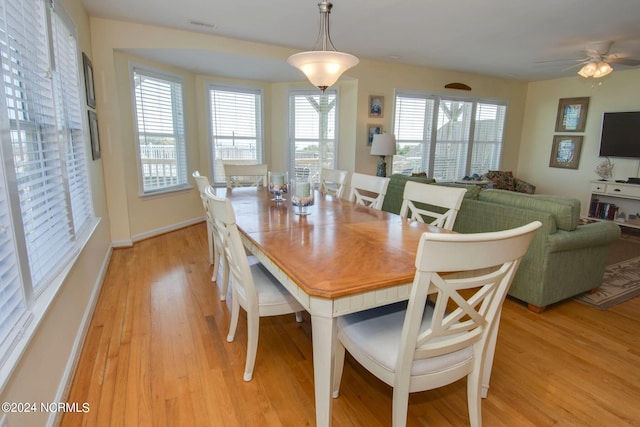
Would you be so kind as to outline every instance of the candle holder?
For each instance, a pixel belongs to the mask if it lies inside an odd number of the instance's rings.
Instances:
[[[269,193],[276,196],[270,200],[277,202],[285,201],[286,200],[282,195],[288,192],[288,188],[287,184],[288,180],[288,172],[272,172],[268,171],[268,179],[269,185],[268,187]]]
[[[299,178],[291,180],[291,201],[292,205],[297,207],[294,213],[300,215],[309,215],[308,207],[314,205],[314,195],[311,182],[308,178]]]

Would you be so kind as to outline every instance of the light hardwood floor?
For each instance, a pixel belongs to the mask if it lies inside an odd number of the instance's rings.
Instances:
[[[229,318],[228,302],[220,302],[217,286],[210,280],[212,268],[209,263],[204,223],[137,243],[133,248],[115,250],[94,314],[67,401],[90,404],[89,413],[66,413],[61,426],[290,426],[315,425],[310,317],[305,312],[304,323],[296,323],[294,315],[261,319],[258,351],[253,381],[246,383],[242,380],[246,345],[246,317],[241,316],[235,343],[226,343]],[[555,304],[541,314],[530,313],[522,303],[509,299],[505,302],[488,398],[482,400],[484,426],[640,426],[640,296],[603,312],[572,301]],[[347,357],[340,398],[334,400],[333,426],[391,426],[391,390]],[[408,426],[468,426],[465,381],[435,390],[410,395]]]

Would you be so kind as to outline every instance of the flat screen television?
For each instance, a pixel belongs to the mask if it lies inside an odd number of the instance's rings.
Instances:
[[[599,156],[603,157],[611,157],[640,158],[640,111],[632,112],[605,112],[603,115]]]

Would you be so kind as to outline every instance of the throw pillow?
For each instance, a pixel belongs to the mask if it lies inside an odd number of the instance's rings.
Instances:
[[[494,189],[500,189],[514,191],[515,189],[515,182],[512,171],[493,171],[489,170],[485,176],[488,180],[492,181]]]

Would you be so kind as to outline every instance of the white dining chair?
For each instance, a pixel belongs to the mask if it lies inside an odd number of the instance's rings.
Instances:
[[[348,175],[347,171],[334,169],[322,168],[320,172],[320,176],[319,191],[339,198],[343,197],[345,187],[345,183]]]
[[[247,186],[257,187],[267,185],[267,180],[268,168],[267,164],[247,164],[239,163],[223,162],[224,171],[227,189],[228,188]]]
[[[434,389],[466,377],[469,418],[471,426],[481,426],[481,391],[483,380],[487,381],[490,374],[502,305],[513,278],[535,232],[542,225],[538,220],[527,225],[505,231],[471,234],[441,233],[424,233],[420,240],[415,263],[416,271],[408,303],[400,303],[343,316],[338,319],[338,341],[335,358],[333,396],[338,397],[346,350],[365,368],[385,383],[393,387],[392,408],[392,425],[396,427],[405,426],[407,421],[409,393]],[[434,303],[426,297],[433,293]]]
[[[220,234],[216,231],[214,220],[207,201],[206,190],[210,185],[208,178],[202,175],[197,170],[193,172],[192,176],[196,182],[204,208],[206,219],[210,264],[213,264],[213,271],[211,281],[216,281],[220,290],[220,300],[225,301],[228,289],[228,274],[229,270],[221,249]],[[221,268],[221,280],[218,282],[217,278]]]
[[[379,210],[381,209],[383,204],[390,178],[386,177],[381,177],[357,173],[353,173],[350,181],[351,190],[348,200],[352,201],[358,204],[370,207]]]
[[[400,216],[425,223],[428,222],[433,225],[450,230],[452,230],[465,194],[467,190],[464,188],[452,187],[421,183],[413,181],[407,181],[404,190],[403,197],[403,201],[400,212]]]
[[[210,211],[212,212],[216,228],[220,231],[222,238],[222,248],[229,266],[232,292],[232,297],[230,326],[227,341],[231,343],[234,339],[241,307],[247,313],[247,328],[248,334],[247,351],[243,381],[251,381],[255,364],[258,342],[260,317],[288,314],[295,313],[297,322],[302,322],[302,313],[304,309],[292,295],[259,262],[250,265],[236,224],[234,211],[229,199],[215,196],[213,190],[210,186],[205,192]]]

